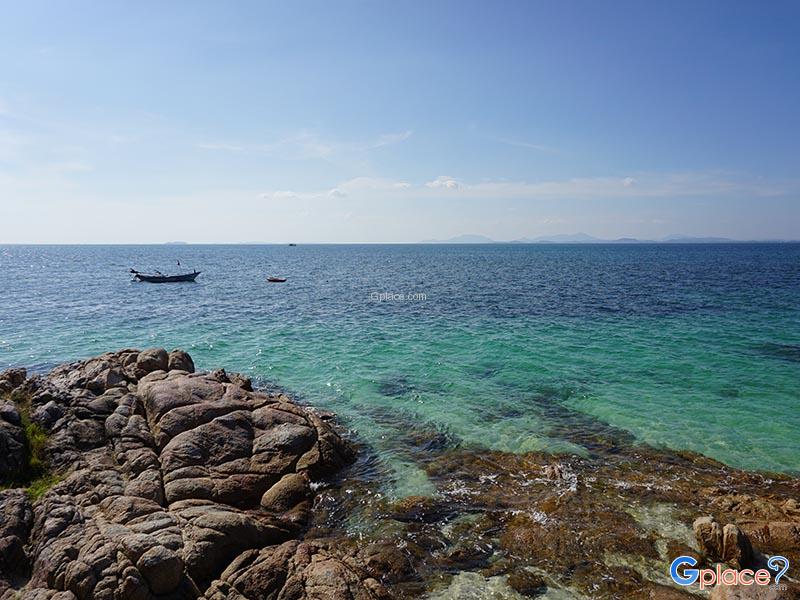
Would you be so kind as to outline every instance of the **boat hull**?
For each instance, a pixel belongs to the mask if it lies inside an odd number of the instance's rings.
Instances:
[[[139,281],[150,283],[169,283],[190,282],[194,282],[196,278],[201,272],[197,272],[177,275],[150,275],[139,273],[134,273],[134,278]]]

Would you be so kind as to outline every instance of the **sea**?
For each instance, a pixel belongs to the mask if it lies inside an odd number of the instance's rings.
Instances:
[[[800,244],[739,244],[572,245],[568,244],[413,245],[200,245],[0,246],[0,369],[19,365],[43,373],[58,364],[125,347],[184,348],[200,369],[224,368],[249,375],[257,386],[284,390],[301,402],[335,412],[343,426],[391,472],[390,493],[398,497],[427,492],[426,474],[401,447],[410,429],[435,432],[445,445],[515,452],[587,453],[575,434],[590,429],[622,431],[638,443],[701,453],[737,468],[798,474],[800,470]],[[195,283],[157,285],[132,281],[129,268],[145,271],[202,271]],[[267,283],[267,276],[286,277],[286,283]]]

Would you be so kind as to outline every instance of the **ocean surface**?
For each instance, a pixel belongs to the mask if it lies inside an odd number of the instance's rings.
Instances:
[[[395,496],[426,491],[426,477],[397,441],[413,428],[437,432],[449,444],[517,452],[532,450],[587,452],[576,440],[584,430],[619,430],[645,444],[696,451],[740,468],[800,472],[800,244],[733,244],[729,245],[507,245],[92,246],[0,246],[0,369],[18,365],[42,372],[60,363],[123,347],[187,348],[199,369],[224,367],[251,375],[258,384],[283,388],[305,402],[331,410],[376,454],[390,472]],[[133,282],[127,269],[175,271],[178,258],[184,268],[203,271],[195,284],[156,285]],[[269,274],[288,277],[286,284],[267,284]]]

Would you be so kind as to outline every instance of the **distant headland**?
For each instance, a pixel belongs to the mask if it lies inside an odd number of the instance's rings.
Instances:
[[[703,236],[697,237],[678,234],[673,234],[657,239],[642,239],[631,237],[625,237],[610,239],[603,239],[580,232],[572,234],[561,234],[533,237],[526,237],[505,241],[492,239],[486,236],[475,234],[467,234],[441,240],[435,239],[424,240],[419,243],[428,244],[557,244],[561,243],[572,244],[698,244],[707,243],[711,244],[728,243],[792,243],[798,240],[773,239],[743,240],[723,237]]]

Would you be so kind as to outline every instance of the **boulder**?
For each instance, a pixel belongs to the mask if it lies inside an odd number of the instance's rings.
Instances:
[[[116,387],[126,388],[129,382],[121,368],[110,368],[102,371],[85,384],[87,389],[97,394],[102,394],[108,389]]]
[[[166,371],[169,367],[169,356],[164,348],[154,348],[143,351],[139,353],[136,362],[137,369],[145,373],[149,373],[155,371]]]
[[[753,550],[750,542],[747,536],[735,525],[730,523],[724,526],[722,538],[723,546],[722,561],[736,568],[741,569],[745,568],[753,563]]]
[[[166,594],[177,589],[183,576],[184,568],[183,560],[174,552],[160,545],[155,546],[144,552],[135,565],[148,584],[153,594]]]
[[[48,431],[52,429],[57,422],[64,414],[64,410],[61,405],[52,400],[36,408],[31,416],[31,420],[38,424]]]
[[[0,483],[9,481],[21,473],[27,461],[27,454],[25,436],[22,427],[18,424],[14,424],[13,420],[19,422],[19,415],[6,406],[4,418],[0,420]]]
[[[12,389],[19,387],[27,380],[27,371],[23,368],[12,368],[0,373],[0,381],[5,381],[10,385]]]
[[[0,421],[4,421],[9,424],[17,427],[21,426],[21,417],[18,409],[15,403],[10,401],[4,401],[0,400]]]
[[[117,598],[149,600],[155,597],[196,598],[243,553],[276,546],[299,536],[306,526],[313,492],[310,483],[317,475],[330,474],[353,458],[353,450],[328,423],[282,396],[250,391],[228,378],[194,372],[188,353],[125,350],[58,367],[32,388],[32,420],[49,430],[47,457],[63,479],[31,506],[24,491],[0,492],[0,590],[19,586],[22,597],[50,599],[58,594],[79,600]],[[23,448],[13,404],[0,407],[0,468],[17,469]]]
[[[244,598],[291,598],[295,600],[381,600],[391,598],[389,592],[362,564],[354,552],[348,552],[346,548],[318,540],[308,542],[293,541],[240,555],[207,590],[205,597],[210,600],[240,600]]]
[[[770,548],[773,552],[796,553],[800,551],[800,520],[796,521],[772,521],[764,523],[753,523],[742,527],[746,529],[746,532],[755,542],[764,547]]]
[[[713,517],[708,516],[698,518],[693,522],[693,527],[699,550],[705,556],[710,560],[718,562],[722,560],[723,550],[723,544],[722,529]]]
[[[181,370],[190,373],[194,373],[195,367],[192,359],[190,355],[182,350],[176,349],[169,353],[168,362],[168,370]]]
[[[29,565],[28,559],[24,547],[27,541],[33,518],[30,502],[26,493],[19,489],[0,491],[0,583],[4,578],[12,583],[26,576]]]
[[[227,373],[225,369],[218,369],[210,373],[210,376],[217,381],[224,383],[232,383],[247,391],[253,391],[251,379],[239,373]]]
[[[693,526],[698,546],[703,555],[711,562],[724,562],[736,568],[745,568],[753,563],[753,550],[749,539],[735,524],[728,524],[722,528],[713,517],[707,516],[695,520]]]
[[[294,507],[298,504],[308,499],[311,494],[307,475],[303,473],[289,473],[283,477],[263,494],[260,502],[261,506],[268,510],[275,512],[284,512]]]

